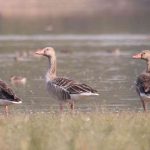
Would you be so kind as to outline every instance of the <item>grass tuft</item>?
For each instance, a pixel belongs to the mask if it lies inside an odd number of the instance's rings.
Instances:
[[[1,149],[6,150],[12,149],[15,150],[48,150],[52,149],[61,150],[100,150],[98,149],[105,150],[146,150],[150,149],[150,113],[125,113],[127,112],[119,113],[96,113],[80,113],[72,115],[70,114],[51,114],[47,113],[43,114],[30,114],[32,115],[19,114],[16,116],[9,116],[7,119],[3,116],[0,117],[0,145]]]

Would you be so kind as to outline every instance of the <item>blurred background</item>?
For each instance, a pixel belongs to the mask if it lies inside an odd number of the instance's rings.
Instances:
[[[49,95],[45,87],[45,74],[47,70],[47,59],[42,57],[35,56],[34,53],[37,49],[48,46],[55,47],[58,61],[58,75],[68,77],[82,82],[88,84],[99,91],[100,96],[96,97],[91,97],[76,102],[76,109],[83,111],[92,111],[104,109],[113,111],[126,110],[142,111],[142,109],[140,100],[135,90],[135,83],[136,78],[145,67],[145,63],[142,61],[138,61],[131,59],[132,55],[144,49],[150,49],[150,0],[11,0],[0,0],[0,78],[10,84],[16,92],[23,100],[23,104],[19,106],[13,106],[15,113],[17,108],[17,110],[25,112],[32,111],[30,112],[57,110],[59,109],[58,102]],[[15,76],[20,76],[26,80],[22,85],[18,85],[23,81],[19,81],[15,86]]]
[[[94,34],[103,33],[148,33],[149,31],[150,21],[149,17],[150,13],[150,1],[148,0],[87,0],[45,0],[41,1],[37,0],[25,0],[27,1],[19,0],[15,0],[11,1],[5,0],[6,1],[0,0],[0,34],[11,34],[9,33],[21,34],[46,33],[44,34],[53,33],[96,33]]]

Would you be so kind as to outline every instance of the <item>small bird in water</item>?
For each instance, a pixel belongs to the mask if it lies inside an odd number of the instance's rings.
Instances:
[[[25,85],[27,81],[26,77],[18,76],[11,76],[10,80],[11,82],[11,84],[15,85],[19,85],[20,84]]]
[[[112,51],[112,52],[115,56],[119,56],[120,54],[121,53],[119,48],[117,48]]]
[[[4,81],[0,80],[0,106],[5,106],[6,115],[8,116],[8,105],[14,104],[18,104],[22,103],[22,101],[19,97],[18,98],[14,92]]]
[[[81,98],[82,98],[85,96],[95,95],[99,95],[96,90],[87,85],[83,83],[78,82],[67,78],[62,77],[58,77],[56,73],[56,68],[57,66],[56,61],[56,57],[55,50],[51,47],[46,47],[46,48],[38,50],[35,53],[39,55],[41,55],[47,57],[49,65],[48,70],[46,74],[46,78],[47,88],[50,94],[57,98],[59,101],[60,105],[60,109],[62,112],[63,108],[63,104],[65,103],[69,103],[70,105],[71,110],[74,110],[74,100]]]
[[[137,77],[136,85],[136,89],[140,97],[144,111],[147,111],[147,105],[150,101],[150,50],[145,50],[133,56],[134,59],[141,59],[146,61],[147,65],[146,70]]]
[[[22,52],[18,51],[17,51],[14,58],[15,61],[26,61],[26,60],[28,56],[27,52],[25,51],[20,51]]]

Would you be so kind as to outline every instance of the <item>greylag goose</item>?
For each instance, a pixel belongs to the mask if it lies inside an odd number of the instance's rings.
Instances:
[[[62,112],[63,108],[63,103],[67,102],[68,103],[70,104],[70,107],[72,111],[74,108],[74,100],[75,100],[81,97],[86,96],[95,95],[99,95],[96,90],[95,90],[89,86],[85,84],[81,83],[78,82],[67,78],[61,77],[57,77],[56,72],[56,59],[55,50],[51,47],[46,47],[46,48],[39,50],[38,49],[35,53],[39,55],[45,56],[48,58],[49,66],[48,71],[46,74],[46,78],[47,88],[50,94],[57,98],[59,100],[60,104],[60,109]]]
[[[8,115],[8,105],[14,104],[18,104],[22,103],[22,100],[18,97],[16,95],[13,91],[4,81],[0,80],[0,106],[5,106],[5,110],[7,115]]]
[[[11,76],[10,80],[11,82],[11,84],[15,85],[19,85],[20,84],[25,85],[27,81],[28,80],[24,77],[20,76]]]
[[[145,112],[146,110],[147,112],[147,103],[149,103],[150,101],[150,50],[145,50],[133,56],[134,59],[142,59],[146,61],[147,63],[147,67],[145,71],[138,76],[136,83],[136,89],[139,95],[142,102],[142,104]]]

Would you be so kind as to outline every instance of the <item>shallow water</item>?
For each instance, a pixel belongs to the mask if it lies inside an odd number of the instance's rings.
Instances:
[[[58,75],[69,77],[88,84],[98,90],[99,96],[86,98],[78,101],[76,101],[76,109],[80,111],[97,111],[101,110],[110,111],[123,111],[121,110],[130,111],[141,111],[142,109],[140,101],[135,90],[134,83],[136,77],[144,68],[144,62],[131,59],[133,54],[138,52],[142,49],[146,49],[150,46],[149,35],[132,35],[130,34],[112,35],[106,34],[108,35],[30,35],[0,35],[0,68],[1,70],[0,75],[1,79],[7,81],[10,85],[10,77],[13,75],[19,75],[27,77],[27,85],[11,85],[16,92],[23,100],[23,104],[16,106],[11,106],[11,111],[28,112],[38,112],[57,111],[59,108],[58,101],[51,97],[46,90],[45,83],[45,73],[47,70],[47,59],[43,57],[39,58],[32,56],[32,53],[38,48],[49,46],[55,47],[58,61]],[[22,57],[16,57],[20,55]]]

